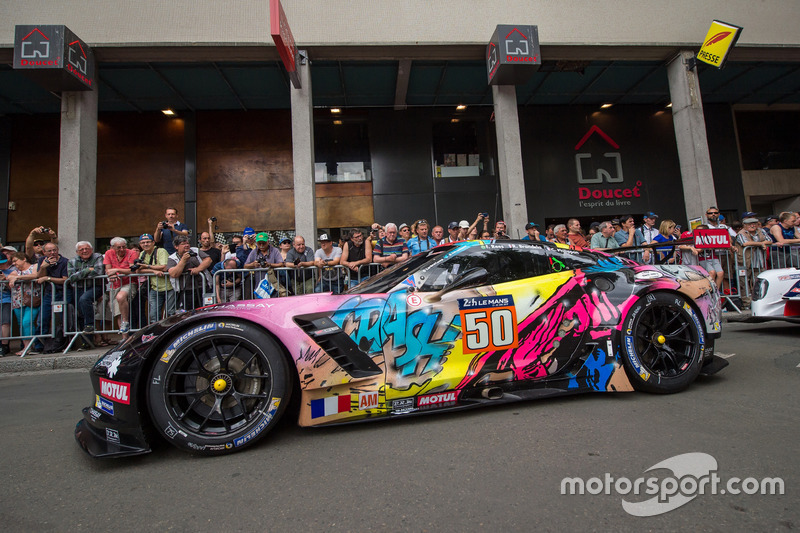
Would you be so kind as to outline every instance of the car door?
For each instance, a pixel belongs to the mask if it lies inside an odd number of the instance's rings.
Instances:
[[[551,264],[545,250],[540,247],[500,244],[462,250],[408,279],[389,295],[383,318],[384,350],[387,385],[387,399],[455,391],[448,399],[454,402],[460,390],[507,381],[545,379],[558,371],[579,349],[587,331],[585,317],[575,308],[584,294],[573,272]],[[463,287],[457,285],[478,268],[486,271],[485,277]]]

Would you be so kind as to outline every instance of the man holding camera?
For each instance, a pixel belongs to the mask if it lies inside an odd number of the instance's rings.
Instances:
[[[199,250],[204,252],[212,258],[212,266],[218,263],[222,260],[221,251],[214,246],[212,235],[210,232],[202,232],[199,239]]]
[[[59,254],[59,247],[52,242],[44,244],[43,250],[44,256],[38,263],[37,282],[43,285],[42,308],[40,315],[43,335],[50,334],[51,326],[52,301],[64,301],[63,296],[64,283],[67,279],[67,268],[68,260]],[[51,353],[64,344],[63,328],[51,343],[50,339],[46,339],[45,351]],[[51,289],[51,281],[53,283],[54,293]]]
[[[30,258],[32,263],[39,263],[45,256],[43,250],[44,246],[47,242],[58,243],[58,236],[52,229],[43,226],[39,226],[32,229],[26,239],[25,248],[25,254]]]
[[[202,297],[206,284],[211,282],[208,278],[208,270],[212,263],[211,258],[204,252],[190,246],[189,239],[187,235],[177,235],[173,240],[175,252],[170,255],[167,265],[168,272],[177,290],[177,307],[185,311],[194,309],[203,305]]]
[[[173,243],[175,236],[188,236],[189,232],[187,226],[181,222],[177,220],[177,210],[169,206],[165,212],[165,220],[158,223],[157,228],[154,235],[156,243],[161,245],[167,250],[169,254],[174,254],[176,250]]]
[[[255,238],[256,248],[250,252],[245,261],[244,268],[249,269],[258,269],[277,268],[284,267],[285,263],[280,251],[269,242],[269,237],[267,233],[262,232],[257,234]],[[254,274],[254,283],[256,287],[267,276],[271,285],[278,290],[281,296],[285,296],[287,292],[286,288],[280,286],[277,277],[273,271]]]

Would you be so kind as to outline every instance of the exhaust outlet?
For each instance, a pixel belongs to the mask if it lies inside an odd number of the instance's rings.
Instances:
[[[492,400],[497,400],[503,398],[503,390],[499,387],[489,387],[491,388],[486,388],[482,390],[481,394],[484,398]]]

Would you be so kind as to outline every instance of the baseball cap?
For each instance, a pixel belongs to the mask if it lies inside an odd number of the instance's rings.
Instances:
[[[404,223],[401,223],[398,228],[398,231],[402,230],[404,228],[408,227],[408,224]]]
[[[1,249],[0,250],[6,250],[10,251],[14,253],[17,253],[18,251],[15,247],[8,245],[6,246],[5,246]]]
[[[466,229],[470,227],[470,225],[468,221],[466,220],[462,220],[459,222],[459,226],[460,228],[464,228]]]
[[[764,223],[766,223],[772,220],[778,220],[778,217],[775,215],[770,215],[766,217]]]
[[[600,222],[594,221],[595,222],[591,222],[590,227],[591,228],[595,228],[600,226]]]
[[[748,211],[747,211],[743,213],[742,217],[745,218],[750,218],[758,216],[756,212]]]
[[[620,224],[620,220],[619,218],[615,218],[611,220],[611,223],[615,225],[619,225]]]
[[[459,228],[459,223],[454,221],[448,224],[448,230],[455,229]]]
[[[318,241],[322,242],[323,241],[329,241],[331,240],[327,233],[324,233],[319,236]]]
[[[758,223],[758,219],[753,217],[746,217],[748,218],[744,218],[742,221],[743,224]]]
[[[288,243],[291,244],[292,242],[292,241],[289,237],[282,239],[280,242],[280,244]]]
[[[256,242],[269,242],[269,237],[267,233],[263,232],[260,232],[256,237]]]
[[[148,233],[143,233],[145,234],[140,235],[139,239],[140,241],[145,240],[154,240],[153,236],[152,235]]]
[[[534,222],[530,222],[525,225],[525,229],[527,230],[535,227],[539,227],[540,226],[536,223]]]
[[[254,231],[252,227],[245,227],[243,231],[243,234],[244,236],[255,235],[256,232]]]
[[[652,212],[646,212],[643,218],[659,218],[658,215]]]

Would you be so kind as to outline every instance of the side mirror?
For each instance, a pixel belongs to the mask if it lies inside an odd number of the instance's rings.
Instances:
[[[485,285],[489,279],[489,272],[484,268],[480,267],[476,267],[465,272],[448,285],[439,291],[426,297],[425,300],[429,302],[435,302],[440,300],[443,295],[449,292],[471,286],[476,286]]]

